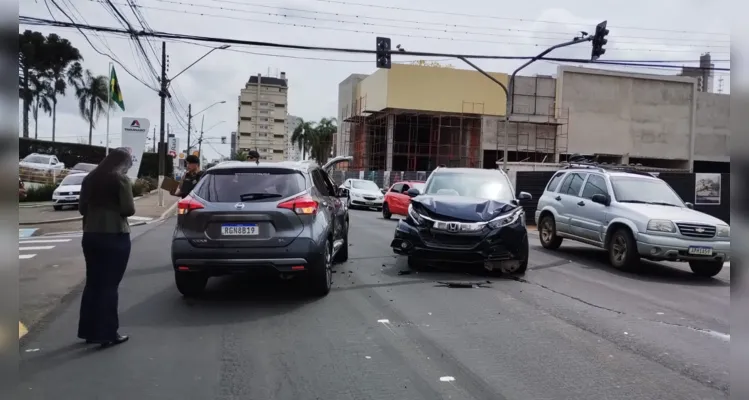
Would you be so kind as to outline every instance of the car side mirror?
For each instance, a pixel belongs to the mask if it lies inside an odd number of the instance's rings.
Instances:
[[[690,202],[686,202],[685,204],[688,209],[694,209],[694,204]]]
[[[341,198],[348,197],[348,190],[344,188],[338,188],[337,190],[336,197]]]
[[[518,196],[518,200],[532,200],[532,198],[533,198],[531,194],[527,192],[521,191]]]
[[[417,188],[411,188],[405,193],[411,198],[419,196],[421,193],[419,189]]]
[[[595,194],[591,197],[591,201],[595,203],[601,204],[607,206],[610,204],[610,199],[607,195],[601,194]]]
[[[382,194],[386,194],[387,192],[387,190],[383,188],[380,189],[380,190]]]

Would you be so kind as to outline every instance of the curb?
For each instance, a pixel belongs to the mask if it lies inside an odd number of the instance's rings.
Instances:
[[[51,206],[54,204],[51,202],[47,202],[49,203],[45,203],[27,204],[19,203],[19,208],[38,208]]]
[[[178,203],[179,202],[175,202],[175,203],[162,213],[162,214],[157,220],[152,222],[154,222],[164,220],[166,219],[175,213]]]

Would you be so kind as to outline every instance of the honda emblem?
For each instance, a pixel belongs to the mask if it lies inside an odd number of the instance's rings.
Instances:
[[[459,224],[457,223],[451,222],[447,224],[447,230],[451,232],[457,232],[459,227]]]
[[[235,204],[235,208],[239,210],[243,209],[245,206],[245,204],[240,202],[240,203]]]

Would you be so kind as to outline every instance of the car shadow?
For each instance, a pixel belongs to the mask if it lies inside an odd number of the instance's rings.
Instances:
[[[700,286],[728,287],[731,283],[715,278],[706,278],[698,276],[691,272],[685,263],[685,270],[665,264],[642,259],[639,268],[631,272],[619,270],[610,265],[607,252],[596,248],[571,245],[567,246],[563,244],[558,250],[548,250],[538,246],[531,246],[531,250],[535,250],[545,254],[568,259],[573,262],[579,264],[582,268],[602,270],[615,275],[631,279],[669,284]]]
[[[444,263],[427,266],[418,270],[410,269],[407,264],[407,257],[403,256],[399,256],[388,263],[383,263],[381,271],[383,275],[405,279],[414,280],[431,280],[437,283],[443,281],[465,281],[480,282],[506,280],[511,280],[510,276],[501,274],[497,272],[490,272],[479,265],[459,264]]]
[[[274,317],[291,312],[322,299],[306,295],[303,279],[284,280],[271,276],[247,275],[249,276],[231,276],[211,278],[205,291],[201,296],[193,298],[185,298],[173,287],[158,291],[153,295],[121,312],[120,319],[123,326],[174,327],[215,325],[250,322],[269,317]]]

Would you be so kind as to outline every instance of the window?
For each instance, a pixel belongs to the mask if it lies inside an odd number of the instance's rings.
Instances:
[[[283,119],[275,119],[274,122],[279,123],[285,123],[285,120]]]
[[[445,172],[433,173],[430,177],[424,192],[427,194],[461,196],[471,197],[490,200],[507,202],[514,199],[514,195],[511,184],[508,178],[504,175],[495,171],[474,173],[450,172],[448,168]]]
[[[259,110],[259,113],[262,114],[267,114],[270,112],[267,110]]]
[[[322,175],[329,190],[333,195],[334,193],[335,195],[337,186],[330,176],[323,170],[320,170]]]
[[[269,149],[267,148],[259,148],[258,151],[261,152],[265,153],[269,151]]]
[[[260,137],[267,137],[267,133],[258,133],[257,135]]]
[[[628,202],[666,204],[684,207],[684,204],[682,200],[667,183],[660,179],[643,177],[618,176],[611,178],[612,187],[615,197],[618,202]]]
[[[284,107],[285,105],[286,104],[281,104],[277,103],[276,102],[275,107],[280,108]]]
[[[279,195],[272,198],[262,198],[254,201],[276,201],[280,198],[289,197],[306,189],[305,179],[300,173],[292,170],[269,168],[254,168],[250,170],[239,168],[235,169],[224,169],[210,172],[201,181],[195,192],[198,196],[210,202],[235,203],[242,200],[241,195],[249,193],[270,193]]]
[[[250,121],[253,119],[250,117],[245,117],[244,116],[240,117],[241,120],[246,121]]]
[[[419,189],[422,193],[424,190],[425,184],[423,183],[415,183],[412,185],[412,189],[413,188]]]
[[[608,193],[605,178],[599,175],[594,174],[590,174],[583,190],[582,197],[586,199],[591,199],[593,195],[597,194],[601,194],[605,195]]]
[[[401,183],[400,183],[393,185],[393,186],[390,191],[396,193],[400,193],[402,192],[403,184]]]
[[[284,135],[276,135],[278,134],[274,135],[274,138],[280,139],[284,139]]]
[[[320,169],[315,169],[311,174],[312,179],[315,187],[320,191],[323,196],[330,196],[334,195],[334,192],[331,192],[327,184],[326,186],[325,180]]]
[[[259,130],[260,129],[264,129],[265,130],[270,129],[269,125],[258,125]]]
[[[273,153],[276,154],[282,154],[285,152],[282,150],[275,150],[274,148]]]
[[[380,190],[378,186],[372,181],[364,180],[353,180],[352,182],[354,190],[355,189],[360,189],[365,190],[378,191]]]
[[[267,121],[265,122],[269,121],[269,118],[265,117],[264,118],[260,118],[260,121]]]
[[[260,102],[259,105],[262,106],[268,106],[268,103],[266,102]]]
[[[406,193],[410,188],[408,184],[404,184],[401,190],[402,193]]]
[[[21,161],[25,162],[30,163],[49,164],[51,160],[51,157],[43,155],[40,155],[32,154],[27,156]]]
[[[74,175],[70,175],[65,177],[60,184],[60,186],[71,185],[81,185],[86,175],[80,174],[76,174]]]
[[[550,191],[555,192],[561,180],[565,173],[566,172],[558,172],[552,177],[547,186],[546,191]]]
[[[558,193],[566,194],[574,196],[578,196],[583,183],[584,179],[582,175],[578,173],[571,173],[566,177],[561,186]]]

